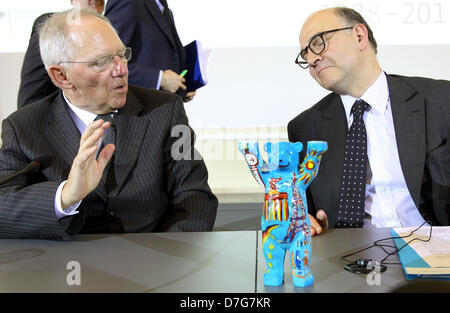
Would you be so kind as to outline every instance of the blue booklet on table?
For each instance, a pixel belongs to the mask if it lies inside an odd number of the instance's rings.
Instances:
[[[207,76],[207,69],[210,55],[210,51],[203,51],[201,44],[198,40],[195,40],[190,43],[184,47],[186,55],[186,66],[187,72],[184,77],[186,80],[187,91],[193,91],[206,85],[208,81]]]
[[[405,238],[399,238],[410,234],[414,228],[395,228],[390,231],[397,249],[401,249],[398,254],[403,269],[407,280],[411,280],[419,278],[434,279],[439,279],[450,280],[450,227],[433,227],[432,232],[431,239],[427,242],[415,240],[409,244],[406,244],[415,238],[427,239],[430,227],[423,227],[423,231],[414,234]]]

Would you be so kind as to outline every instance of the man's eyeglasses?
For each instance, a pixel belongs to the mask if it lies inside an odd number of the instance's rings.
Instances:
[[[114,62],[115,57],[118,56],[121,60],[123,62],[128,61],[131,59],[132,55],[132,51],[130,47],[121,50],[114,54],[111,54],[99,57],[99,58],[93,61],[62,61],[58,63],[58,65],[62,63],[84,63],[95,72],[99,73],[104,71],[108,69]]]
[[[301,68],[306,69],[310,66],[309,65],[307,61],[308,53],[308,49],[312,52],[317,55],[320,55],[325,49],[325,40],[323,36],[330,33],[335,32],[342,30],[352,29],[353,27],[352,25],[351,27],[347,27],[330,30],[319,33],[312,38],[309,43],[304,49],[300,51],[299,55],[295,58],[295,63],[299,65]]]

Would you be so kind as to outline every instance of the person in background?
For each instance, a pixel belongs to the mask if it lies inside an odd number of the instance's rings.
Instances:
[[[185,79],[179,75],[185,68],[185,52],[176,29],[174,18],[166,0],[109,0],[106,5],[105,14],[117,30],[122,41],[125,45],[133,49],[133,57],[129,64],[130,74],[130,83],[149,88],[162,90],[177,94],[182,97],[185,102],[192,100],[196,91],[186,92]]]
[[[54,13],[45,13],[40,16],[34,21],[28,47],[24,59],[21,72],[21,80],[18,95],[18,99],[17,108],[19,109],[27,105],[43,98],[58,90],[58,89],[52,82],[48,75],[41,58],[39,46],[39,35],[38,28]],[[105,0],[71,0],[71,4],[76,8],[83,9],[92,9],[100,14],[104,11]]]
[[[331,93],[288,123],[289,141],[323,140],[328,142],[328,150],[321,162],[319,174],[308,190],[308,205],[314,234],[321,233],[325,228],[372,227],[396,227],[419,226],[427,221],[435,225],[450,225],[450,81],[387,74],[381,68],[377,59],[377,44],[372,31],[367,23],[359,13],[349,8],[337,7],[319,11],[311,15],[305,22],[300,33],[300,52],[295,62],[302,68],[307,70],[317,82]]]

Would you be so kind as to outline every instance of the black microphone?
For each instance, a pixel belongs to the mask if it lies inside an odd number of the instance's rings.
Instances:
[[[39,169],[41,167],[41,163],[38,161],[32,161],[24,168],[8,176],[1,179],[0,181],[0,185],[4,184],[17,177],[22,175],[27,174],[34,171]]]

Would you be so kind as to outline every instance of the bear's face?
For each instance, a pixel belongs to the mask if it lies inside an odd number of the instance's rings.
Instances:
[[[299,159],[299,153],[302,149],[302,144],[299,142],[295,143],[287,142],[273,143],[267,142],[264,147],[268,155],[269,169],[271,171],[277,170],[288,171],[296,171],[298,167]]]

